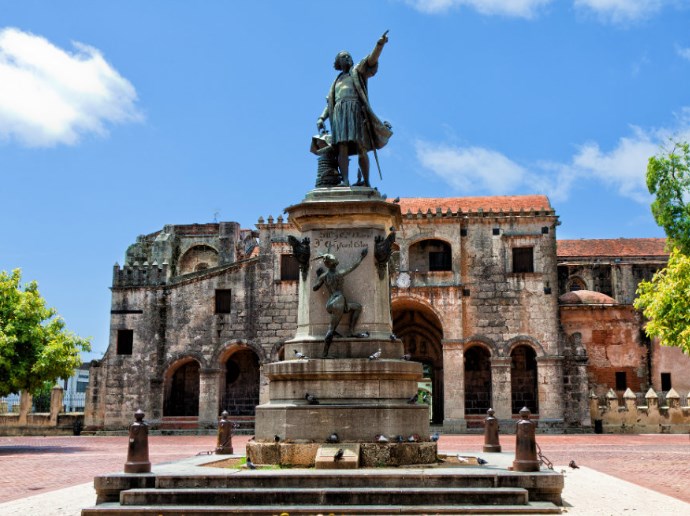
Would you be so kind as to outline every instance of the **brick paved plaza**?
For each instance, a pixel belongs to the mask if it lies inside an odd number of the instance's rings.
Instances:
[[[546,457],[560,467],[573,459],[579,464],[690,503],[690,492],[687,488],[687,480],[690,476],[690,440],[688,435],[539,435],[537,441]],[[89,482],[98,474],[121,471],[126,457],[127,437],[0,437],[0,503]],[[153,464],[172,461],[211,450],[215,447],[215,436],[151,436],[150,441],[150,457]],[[439,453],[464,452],[481,454],[484,436],[478,435],[443,435],[439,441]],[[233,437],[235,452],[243,452],[248,436]],[[502,436],[503,451],[514,451],[514,436]],[[482,454],[489,459],[491,454]]]

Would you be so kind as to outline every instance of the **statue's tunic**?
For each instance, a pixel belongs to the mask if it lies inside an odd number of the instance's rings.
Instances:
[[[377,72],[378,63],[370,67],[367,57],[361,61],[348,72],[342,72],[332,84],[327,100],[330,121],[334,144],[348,142],[348,153],[352,155],[357,154],[358,145],[369,152],[373,147],[379,149],[386,145],[392,133],[389,127],[383,124],[373,112],[368,102],[367,89],[367,80]],[[370,136],[369,127],[373,130]]]

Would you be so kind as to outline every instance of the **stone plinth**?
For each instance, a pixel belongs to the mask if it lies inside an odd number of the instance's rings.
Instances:
[[[402,221],[399,206],[385,201],[375,189],[361,187],[346,188],[322,188],[309,192],[302,203],[286,208],[290,220],[301,232],[301,238],[309,237],[310,241],[311,260],[307,277],[300,276],[298,322],[296,339],[323,339],[327,331],[330,317],[325,308],[329,295],[324,287],[314,293],[312,289],[318,276],[317,271],[324,264],[316,257],[328,253],[335,255],[339,262],[339,269],[347,268],[358,259],[363,248],[369,248],[369,254],[359,266],[346,277],[343,291],[347,300],[361,304],[363,308],[357,327],[358,332],[368,332],[371,338],[388,339],[392,332],[390,305],[389,278],[387,270],[383,276],[379,277],[375,255],[375,237],[387,237],[391,227],[400,228]],[[350,317],[346,313],[338,328],[340,333],[346,336]]]
[[[307,360],[291,360],[266,365],[264,372],[269,379],[269,402],[256,408],[256,441],[272,442],[277,434],[281,440],[288,441],[305,440],[323,443],[331,433],[336,432],[343,442],[373,442],[378,433],[392,439],[401,434],[404,439],[415,433],[427,440],[429,435],[428,408],[425,404],[409,404],[407,400],[417,392],[417,382],[422,378],[422,364],[400,360],[338,359],[311,359]],[[317,398],[319,404],[310,404],[305,398],[307,393]]]
[[[309,455],[313,464],[316,453],[314,445],[323,445],[331,434],[338,433],[340,447],[377,445],[379,434],[396,444],[381,443],[386,458],[369,461],[389,465],[418,464],[426,455],[409,451],[424,444],[435,453],[436,443],[418,443],[429,438],[428,405],[408,402],[418,391],[418,384],[423,378],[422,363],[402,361],[403,345],[392,333],[388,263],[391,240],[384,240],[402,223],[398,204],[387,203],[374,188],[322,188],[309,192],[302,203],[286,209],[291,221],[299,230],[301,243],[309,242],[309,269],[301,271],[299,281],[297,330],[294,338],[285,344],[284,361],[264,365],[263,372],[269,381],[268,402],[256,407],[255,442],[246,448],[248,455],[260,463],[293,464],[286,454],[288,449],[303,462]],[[326,305],[339,299],[343,303],[342,295],[349,306],[362,305],[361,315],[351,334],[350,319],[352,312],[345,313],[336,328],[337,333],[325,358],[324,341],[332,319]],[[317,281],[327,265],[319,258],[326,254],[332,255],[328,283]],[[370,454],[362,452],[355,463],[366,463]]]
[[[319,449],[328,447],[331,454],[328,460],[332,463],[332,454],[341,448],[351,455],[357,453],[358,467],[374,468],[383,466],[392,467],[411,465],[425,465],[434,464],[437,459],[437,443],[433,442],[373,443],[341,443],[330,445],[315,443],[291,443],[249,442],[246,447],[246,455],[253,463],[258,465],[279,464],[292,467],[313,467],[317,465]]]
[[[359,467],[360,449],[360,445],[351,443],[342,445],[332,444],[322,446],[318,449],[315,460],[315,469],[356,469]],[[342,456],[337,459],[337,454],[342,449]]]

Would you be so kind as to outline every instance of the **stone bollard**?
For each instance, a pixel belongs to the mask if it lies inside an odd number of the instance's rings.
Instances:
[[[228,420],[229,413],[224,410],[221,415],[218,425],[217,446],[215,450],[215,454],[233,454],[232,439],[232,422]]]
[[[530,412],[527,407],[523,407],[520,411],[521,420],[517,423],[516,434],[516,450],[515,459],[513,462],[513,471],[528,472],[539,471],[540,467],[537,457],[535,434],[535,426],[533,422],[529,420]]]
[[[501,446],[499,442],[499,425],[498,420],[494,417],[495,411],[490,407],[487,412],[487,416],[485,420],[483,452],[496,453],[501,453]]]
[[[135,414],[135,421],[129,426],[129,440],[127,460],[124,469],[125,473],[147,473],[151,471],[151,464],[149,460],[148,441],[148,425],[143,421],[144,413],[139,408]]]

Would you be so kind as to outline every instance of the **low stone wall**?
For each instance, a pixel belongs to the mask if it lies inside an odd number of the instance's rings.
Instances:
[[[28,415],[26,424],[19,424],[19,414],[0,414],[0,435],[5,436],[31,436],[78,435],[83,427],[83,413],[79,413],[59,414],[57,420],[57,424],[53,424],[49,413],[36,413]]]
[[[680,406],[680,395],[672,388],[666,395],[666,406],[659,406],[659,396],[651,387],[645,395],[646,405],[638,405],[636,395],[631,389],[627,389],[623,396],[623,405],[621,405],[615,392],[611,389],[607,392],[603,405],[596,394],[592,391],[590,395],[590,413],[596,432],[600,428],[603,433],[690,433],[690,406]],[[690,405],[690,393],[687,400]]]
[[[9,436],[78,435],[83,427],[84,419],[84,413],[63,413],[63,388],[55,385],[51,393],[50,413],[31,413],[32,402],[31,395],[25,392],[21,393],[18,413],[0,414],[0,435]]]

